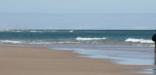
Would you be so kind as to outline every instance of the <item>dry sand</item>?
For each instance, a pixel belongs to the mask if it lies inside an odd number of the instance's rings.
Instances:
[[[9,46],[5,46],[1,45],[0,48],[0,75],[144,75],[146,74],[136,73],[136,71],[142,70],[142,66],[128,65],[121,65],[112,63],[108,60],[101,60],[85,58],[79,57],[79,54],[74,53],[66,51],[51,51],[45,48],[37,48],[25,47]]]

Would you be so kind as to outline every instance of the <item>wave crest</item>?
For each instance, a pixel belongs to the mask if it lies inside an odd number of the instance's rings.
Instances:
[[[98,40],[103,40],[108,39],[104,37],[102,38],[91,38],[87,37],[89,38],[81,37],[77,37],[76,40],[81,41],[85,41]]]
[[[140,43],[154,43],[152,40],[142,39],[130,38],[129,38],[125,40],[125,42],[129,42]]]
[[[1,40],[0,42],[3,43],[7,43],[20,44],[24,42],[20,41],[10,40]]]
[[[40,40],[30,41],[31,40],[28,41],[24,40],[26,41],[22,40],[0,40],[0,43],[9,44],[69,44],[67,43],[72,44],[70,43],[74,44],[79,43],[81,42],[68,41],[46,41],[42,40],[44,41]]]

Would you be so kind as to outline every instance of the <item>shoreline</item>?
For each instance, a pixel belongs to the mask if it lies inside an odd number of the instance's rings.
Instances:
[[[1,45],[0,43],[0,63],[1,61],[0,67],[1,65],[0,70],[1,74],[6,75],[29,75],[52,75],[50,74],[59,75],[101,75],[124,75],[151,75],[149,74],[140,73],[138,72],[143,72],[143,69],[146,67],[150,67],[152,66],[144,65],[123,65],[114,63],[107,59],[102,60],[98,59],[94,59],[83,57],[79,57],[81,56],[77,53],[75,53],[68,51],[64,51],[58,50],[60,51],[52,50],[47,49],[49,48],[40,47],[42,48],[36,47],[31,47],[23,46],[23,47],[16,45],[12,46],[8,45]]]
[[[92,45],[90,46],[89,43],[88,45],[84,44],[85,45],[74,45],[76,46],[72,45],[58,44],[45,45],[47,44],[0,44],[0,45],[18,47],[16,46],[20,47],[24,47],[37,48],[45,48],[51,51],[68,51],[74,53],[79,54],[80,57],[94,59],[103,60],[107,59],[112,61],[111,62],[118,64],[125,65],[148,65],[152,66],[154,63],[153,58],[155,58],[151,54],[154,51],[150,48],[151,49],[144,47],[146,48],[138,47],[137,49],[137,46],[121,45],[101,45],[105,48],[100,48],[104,50],[102,50],[94,48],[94,47],[96,46]],[[145,56],[141,54],[145,54],[147,56]],[[90,47],[91,47],[92,48],[88,48]],[[85,46],[89,46],[87,47]],[[95,46],[93,47],[91,46],[93,46]],[[112,55],[113,53],[113,57]],[[143,52],[145,53],[142,53]],[[150,54],[150,57],[149,55]],[[127,57],[128,56],[130,57]]]

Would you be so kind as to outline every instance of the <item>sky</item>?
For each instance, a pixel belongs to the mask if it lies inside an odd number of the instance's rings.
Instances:
[[[156,0],[0,0],[0,29],[156,29]]]

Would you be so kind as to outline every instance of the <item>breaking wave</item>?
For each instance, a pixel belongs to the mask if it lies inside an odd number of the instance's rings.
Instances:
[[[91,38],[87,37],[89,38],[81,37],[77,37],[76,40],[81,41],[85,41],[98,40],[103,40],[108,39],[104,37],[102,38]]]
[[[125,42],[129,42],[138,43],[155,43],[151,40],[145,39],[139,39],[133,38],[129,38],[125,40]]]
[[[22,41],[10,40],[0,40],[1,43],[7,43],[18,44],[25,43]]]
[[[24,40],[26,41],[22,40],[0,40],[0,43],[9,44],[69,44],[67,43],[72,44],[70,43],[74,44],[79,43],[81,42],[69,41],[50,41],[38,40],[32,41],[28,40],[30,41]]]

